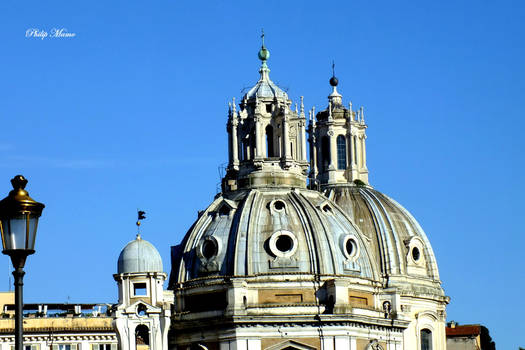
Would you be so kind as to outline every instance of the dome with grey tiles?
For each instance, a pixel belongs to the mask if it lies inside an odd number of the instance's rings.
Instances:
[[[253,99],[275,99],[275,98],[288,100],[288,95],[271,80],[269,76],[270,70],[267,65],[266,62],[269,57],[269,51],[263,46],[258,55],[262,63],[259,71],[260,75],[259,81],[245,94],[244,99],[250,100]]]
[[[317,191],[302,189],[263,188],[255,190],[239,191],[218,197],[200,216],[187,234],[181,245],[174,250],[175,262],[172,268],[172,279],[182,282],[200,277],[213,275],[232,276],[253,276],[266,274],[281,274],[344,275],[374,279],[379,277],[368,248],[369,238],[361,234],[340,208]]]
[[[261,98],[259,99],[271,98],[269,99],[277,98],[281,98],[288,99],[288,95],[272,81],[269,77],[269,68],[266,72],[261,72],[261,77],[259,81],[246,93],[245,97],[248,99]]]
[[[438,284],[434,285],[439,288],[439,274],[437,264],[433,250],[425,233],[413,216],[400,204],[386,195],[368,186],[338,185],[327,187],[324,192],[327,197],[336,203],[347,213],[363,235],[369,240],[376,262],[383,274],[389,278],[391,284],[402,283],[406,280],[406,276],[421,277],[433,280]]]
[[[136,239],[128,243],[121,252],[118,259],[118,273],[133,273],[156,272],[163,272],[163,266],[161,256],[155,247],[148,241],[142,239],[138,234]]]

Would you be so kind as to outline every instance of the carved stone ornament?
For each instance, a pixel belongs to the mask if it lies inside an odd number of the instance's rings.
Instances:
[[[365,349],[366,350],[383,350],[383,347],[379,344],[378,340],[372,340]]]
[[[332,130],[330,130],[326,133],[330,136],[334,136],[334,131]]]

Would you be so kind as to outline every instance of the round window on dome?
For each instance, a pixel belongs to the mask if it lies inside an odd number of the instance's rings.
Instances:
[[[414,260],[414,261],[418,262],[420,258],[421,257],[419,248],[417,247],[413,247],[412,250],[412,257]]]
[[[297,239],[293,233],[285,230],[280,230],[273,233],[271,237],[270,236],[269,246],[271,253],[277,257],[285,258],[293,255],[297,251],[298,243]]]
[[[197,250],[197,254],[201,260],[205,261],[209,261],[216,257],[219,253],[220,247],[219,243],[215,237],[211,236],[207,236],[202,240],[200,245]]]
[[[356,240],[354,236],[350,235],[347,235],[343,237],[343,238],[341,246],[344,256],[348,259],[354,259],[358,254],[358,245]]]
[[[203,256],[208,260],[217,254],[217,247],[214,241],[210,240],[206,240],[203,244],[202,249]]]
[[[278,211],[281,211],[285,209],[285,203],[283,202],[284,201],[278,200],[273,203],[273,205],[274,209]]]
[[[285,253],[289,251],[293,248],[293,241],[291,237],[287,235],[279,235],[276,241],[276,246],[279,251],[283,253]]]
[[[355,243],[353,239],[348,239],[345,245],[345,248],[347,255],[351,256],[354,253],[355,249]]]

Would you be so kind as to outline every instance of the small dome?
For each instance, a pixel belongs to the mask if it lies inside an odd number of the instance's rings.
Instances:
[[[141,239],[139,235],[137,238],[127,244],[121,252],[118,261],[118,273],[131,273],[154,272],[163,272],[163,268],[161,256],[155,247],[147,241]]]
[[[275,98],[288,100],[288,95],[281,89],[272,81],[268,78],[261,78],[254,87],[249,90],[245,97],[248,99],[252,99],[256,97],[261,99],[270,98],[272,99]]]

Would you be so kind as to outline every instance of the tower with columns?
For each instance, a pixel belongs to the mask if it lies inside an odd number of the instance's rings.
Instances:
[[[233,191],[238,189],[273,186],[303,187],[306,182],[308,163],[307,159],[305,129],[306,121],[303,100],[301,96],[300,108],[291,109],[292,102],[286,93],[270,80],[269,76],[270,70],[267,64],[270,54],[264,45],[264,41],[258,54],[261,64],[259,71],[260,77],[258,82],[243,97],[238,109],[234,98],[229,105],[227,127],[229,151],[229,162],[226,176],[223,181],[223,191]]]
[[[332,92],[328,97],[328,107],[315,115],[315,108],[309,112],[309,124],[308,128],[310,145],[310,180],[311,184],[321,185],[354,182],[368,184],[368,171],[366,163],[366,132],[367,125],[365,124],[363,107],[354,112],[351,101],[346,109],[343,103],[342,96],[337,90],[338,80],[334,73],[330,81]]]

